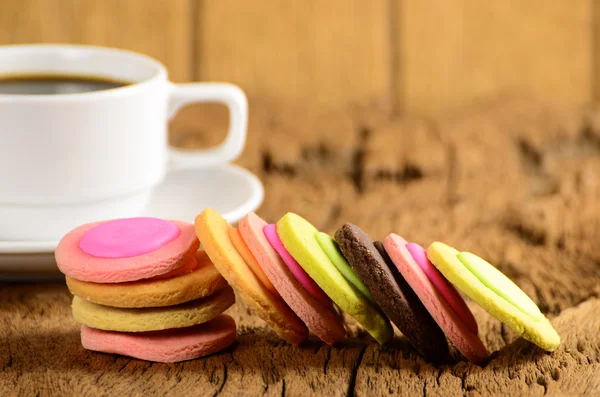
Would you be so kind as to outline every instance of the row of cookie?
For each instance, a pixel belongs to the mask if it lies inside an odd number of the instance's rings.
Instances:
[[[296,214],[288,213],[275,224],[268,224],[252,212],[239,221],[238,229],[233,229],[215,210],[207,209],[197,216],[195,222],[196,232],[208,255],[220,272],[249,307],[289,343],[299,344],[306,340],[309,330],[326,343],[334,345],[345,336],[345,329],[336,307],[354,318],[382,345],[394,337],[390,319],[411,344],[429,361],[443,362],[449,359],[448,339],[470,362],[483,363],[489,355],[478,334],[477,323],[469,308],[456,288],[525,338],[548,351],[554,350],[560,342],[558,334],[532,300],[509,279],[489,263],[472,254],[458,251],[440,242],[433,243],[427,250],[392,233],[381,242],[374,242],[357,226],[345,223],[335,234],[335,238],[320,232],[306,220]]]
[[[236,338],[236,324],[232,318],[222,313],[236,301],[233,291],[214,266],[204,251],[198,251],[199,242],[192,225],[185,222],[148,218],[130,218],[82,225],[69,233],[59,242],[55,255],[60,270],[65,274],[68,287],[73,294],[72,313],[75,320],[81,324],[81,340],[84,348],[107,353],[116,353],[157,362],[173,362],[191,359],[216,352],[232,344]]]

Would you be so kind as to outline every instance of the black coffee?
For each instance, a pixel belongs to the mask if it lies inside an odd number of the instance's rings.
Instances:
[[[14,75],[0,75],[0,95],[4,94],[17,95],[52,95],[82,93],[104,90],[121,87],[132,84],[128,82],[118,81],[98,76],[74,75],[38,74],[16,74]]]

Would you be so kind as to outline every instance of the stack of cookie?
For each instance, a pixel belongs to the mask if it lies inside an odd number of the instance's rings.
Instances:
[[[216,352],[232,344],[236,338],[236,325],[232,318],[222,313],[234,303],[235,295],[204,251],[198,251],[199,243],[192,225],[186,222],[170,221],[154,218],[129,218],[83,225],[68,233],[60,242],[56,250],[56,260],[60,270],[65,274],[68,287],[73,294],[72,311],[74,319],[81,324],[81,341],[86,349],[109,353],[115,353],[157,362],[176,362],[195,358]]]

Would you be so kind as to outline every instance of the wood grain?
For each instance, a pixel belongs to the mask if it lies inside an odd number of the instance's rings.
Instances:
[[[198,25],[197,76],[202,80],[225,80],[238,84],[248,92],[261,96],[325,107],[343,105],[350,102],[374,100],[390,96],[390,49],[386,0],[366,2],[359,0],[344,0],[288,2],[276,0],[260,0],[249,2],[225,0],[221,1],[200,1],[198,12]]]
[[[0,14],[0,43],[57,42],[98,44],[130,49],[156,57],[167,65],[173,81],[190,81],[194,79],[231,81],[256,96],[332,108],[358,103],[392,103],[395,109],[413,115],[435,116],[508,91],[525,91],[571,104],[585,104],[600,97],[598,78],[599,13],[591,0],[572,2],[516,1],[483,3],[475,0],[461,0],[452,4],[439,0],[414,1],[376,0],[371,2],[335,0],[325,2],[317,0],[291,3],[275,0],[259,0],[251,2],[196,0],[4,0]],[[195,111],[193,106],[184,115]]]
[[[89,0],[3,0],[0,13],[0,44],[37,43],[55,42],[88,44],[119,47],[144,53],[160,60],[168,67],[172,79],[176,81],[188,81],[192,79],[191,36],[192,32],[190,12],[192,4],[187,0],[105,0],[101,1]]]
[[[600,3],[594,1],[591,8],[592,18],[591,40],[592,42],[592,71],[593,79],[592,83],[593,97],[593,102],[596,104],[600,102]]]
[[[404,0],[396,10],[397,41],[396,46],[400,77],[396,86],[396,91],[403,110],[411,114],[435,115],[458,108],[465,104],[494,96],[505,91],[529,91],[542,97],[557,98],[565,103],[580,104],[589,102],[592,97],[592,73],[599,70],[592,70],[592,0],[571,2],[521,1],[482,2],[475,0],[461,0],[457,2],[446,2],[442,0],[413,1]]]

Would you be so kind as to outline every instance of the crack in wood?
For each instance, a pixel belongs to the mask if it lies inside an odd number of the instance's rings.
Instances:
[[[506,332],[506,327],[504,323],[501,323],[500,326],[500,336],[505,346],[509,344],[508,343]]]
[[[267,152],[263,152],[261,156],[262,160],[262,169],[265,174],[281,174],[290,177],[296,176],[297,172],[296,168],[293,165],[285,163],[279,164],[275,164],[272,157],[271,153]]]
[[[590,132],[585,132],[592,130],[584,128],[576,140],[562,138],[556,141],[550,141],[538,148],[528,141],[523,137],[516,137],[517,154],[521,161],[521,165],[524,173],[532,178],[531,189],[531,195],[539,197],[550,196],[558,194],[561,190],[562,183],[569,178],[564,176],[561,178],[559,173],[549,171],[548,165],[563,157],[570,152],[572,157],[576,152],[579,157],[588,151],[585,148],[598,145],[593,140],[597,138]],[[578,171],[574,171],[573,178],[573,184],[575,191],[580,191],[582,187],[582,174]]]
[[[176,382],[170,387],[165,391],[165,395],[166,394],[178,386],[179,382],[178,380],[177,382]]]
[[[132,360],[133,359],[126,359],[127,361],[118,369],[117,373],[119,373],[123,371]]]
[[[7,364],[3,369],[9,368],[12,367],[13,363],[12,349],[11,348],[10,343],[7,343],[8,353],[8,357]]]
[[[346,395],[350,397],[355,395],[356,378],[358,371],[363,359],[364,354],[367,348],[367,345],[362,345],[359,352],[358,356],[354,365],[353,365],[349,380],[348,387]]]
[[[534,283],[532,283],[535,292],[537,303],[538,306],[541,312],[546,314],[550,311],[550,306],[547,301],[542,291],[539,286]]]
[[[541,246],[545,245],[547,240],[547,236],[546,231],[541,228],[537,230],[522,223],[510,221],[506,223],[506,229],[513,234],[529,245],[536,246]]]
[[[323,368],[323,374],[326,375],[327,375],[327,367],[329,363],[331,356],[331,352],[332,348],[331,346],[327,346],[327,352],[324,363]]]
[[[581,140],[580,144],[584,146],[593,145],[596,150],[600,153],[600,134],[594,131],[594,130],[590,123],[586,123],[583,127],[580,134]]]
[[[352,157],[350,174],[350,178],[356,190],[361,195],[364,191],[364,168],[365,148],[372,132],[367,127],[362,127],[359,131],[359,138],[358,143],[353,152]]]
[[[521,160],[526,170],[530,171],[533,174],[537,174],[541,172],[541,168],[543,159],[543,155],[541,151],[540,151],[522,137],[517,137],[516,143]]]
[[[458,202],[458,194],[457,190],[459,175],[457,154],[456,153],[456,147],[452,144],[449,143],[443,147],[445,147],[446,161],[448,173],[447,172],[446,191],[446,197],[445,202],[447,207],[450,208],[454,207]]]
[[[436,382],[437,386],[441,386],[440,379],[443,373],[443,369],[441,367],[438,371],[436,378]]]
[[[395,171],[385,170],[380,170],[375,173],[374,179],[380,181],[391,181],[399,185],[406,185],[412,182],[417,181],[425,177],[422,170],[418,166],[413,164],[407,161],[400,170]]]
[[[227,381],[228,375],[228,367],[227,363],[223,363],[223,378],[221,383],[216,391],[213,395],[213,397],[220,395]]]
[[[548,384],[546,379],[542,377],[538,377],[537,382],[537,384],[542,386],[544,388],[544,392],[543,395],[546,395],[548,390]]]
[[[152,362],[148,362],[148,366],[147,364],[142,370],[140,374],[140,377],[144,375],[150,368],[152,368],[154,363]]]

